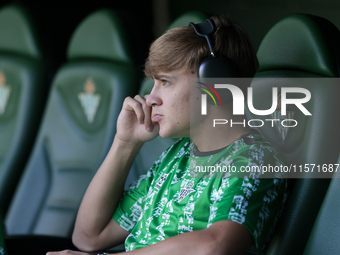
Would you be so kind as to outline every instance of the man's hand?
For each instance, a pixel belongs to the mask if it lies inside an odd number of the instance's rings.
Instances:
[[[153,123],[151,120],[152,108],[146,104],[146,99],[138,95],[133,98],[127,97],[124,101],[123,106],[117,121],[117,132],[116,137],[125,142],[135,143],[146,142],[151,140],[158,136],[159,131],[159,127],[158,123]]]

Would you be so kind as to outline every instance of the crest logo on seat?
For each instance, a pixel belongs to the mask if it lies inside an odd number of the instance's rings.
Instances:
[[[92,123],[94,120],[100,102],[101,96],[102,95],[96,94],[95,93],[96,87],[94,82],[92,78],[88,77],[85,82],[84,85],[84,91],[86,92],[79,92],[78,97],[84,110],[84,112],[87,118],[88,123]]]
[[[286,115],[282,115],[281,112],[281,94],[279,94],[278,97],[278,101],[277,108],[271,115],[273,119],[277,119],[279,121],[275,121],[275,126],[283,142],[284,142],[287,136],[290,126],[292,126],[294,125],[292,120],[294,119],[294,111],[286,111]],[[286,124],[285,126],[281,125],[281,122],[284,121],[285,119]]]
[[[0,70],[0,115],[2,115],[6,112],[5,111],[7,105],[11,90],[11,87],[8,85],[6,85],[6,78],[4,73],[3,70]]]

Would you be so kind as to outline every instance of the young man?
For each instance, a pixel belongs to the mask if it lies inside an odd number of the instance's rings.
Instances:
[[[133,254],[245,254],[260,254],[282,210],[286,195],[287,184],[285,178],[263,179],[255,175],[244,175],[241,179],[226,174],[220,178],[201,178],[193,177],[191,168],[200,163],[209,162],[214,165],[225,166],[230,165],[240,169],[241,166],[267,164],[282,164],[283,160],[279,154],[257,134],[253,134],[249,128],[242,125],[218,127],[212,131],[211,122],[213,115],[204,120],[198,119],[194,127],[190,125],[190,80],[197,77],[197,69],[202,60],[209,56],[210,52],[205,38],[198,36],[192,26],[171,29],[151,45],[149,56],[145,66],[145,74],[156,81],[150,94],[144,98],[138,95],[134,98],[126,98],[117,122],[117,132],[110,150],[106,158],[90,184],[79,209],[72,241],[81,250],[88,252],[103,250],[125,242],[126,250]],[[217,29],[214,34],[215,52],[220,56],[228,57],[234,62],[240,77],[254,77],[258,64],[257,59],[248,37],[242,28],[223,17],[212,17]],[[143,144],[157,136],[181,138],[163,153],[150,169],[131,185],[130,189],[123,194],[123,186],[133,161]],[[232,103],[216,108],[214,115],[232,118],[235,122],[246,116],[232,116]],[[72,251],[64,251],[57,254],[79,254]],[[191,148],[196,152],[190,156]]]

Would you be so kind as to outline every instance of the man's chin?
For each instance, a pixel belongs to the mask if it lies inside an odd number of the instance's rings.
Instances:
[[[160,128],[159,136],[163,138],[172,138],[176,139],[184,137],[188,137],[190,136],[185,136],[187,135],[177,133],[172,130],[162,130],[162,128]]]
[[[173,138],[170,134],[159,132],[159,136],[163,138]]]
[[[174,135],[172,131],[171,133],[171,130],[164,130],[164,127],[163,130],[160,126],[159,136],[163,138],[176,138],[172,135]]]

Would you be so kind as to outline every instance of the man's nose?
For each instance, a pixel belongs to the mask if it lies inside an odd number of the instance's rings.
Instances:
[[[154,89],[153,89],[150,94],[146,95],[145,94],[146,104],[151,107],[153,106],[160,105],[162,104],[162,101],[160,97]]]

